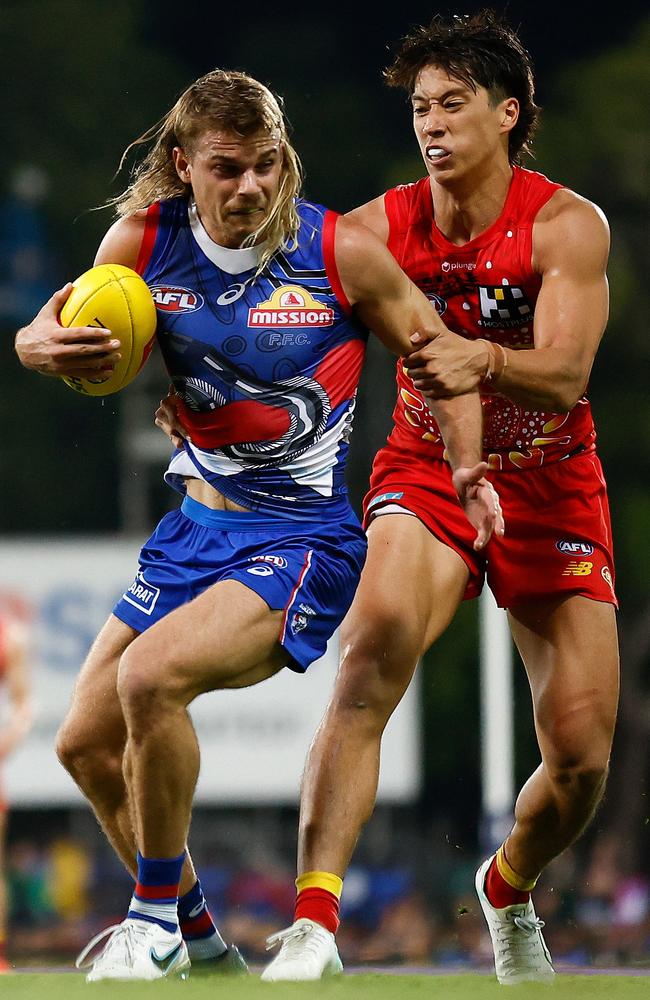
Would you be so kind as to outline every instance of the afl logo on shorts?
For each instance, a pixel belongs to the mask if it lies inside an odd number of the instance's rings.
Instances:
[[[564,540],[556,542],[556,547],[562,554],[581,555],[591,555],[594,550],[591,544],[580,541],[575,541]]]
[[[151,293],[157,309],[166,312],[187,312],[199,310],[204,305],[204,299],[200,294],[182,286],[174,286],[158,285],[150,288]]]
[[[255,562],[269,563],[277,568],[283,569],[287,567],[287,560],[281,556],[269,554],[257,556],[252,557],[250,561]]]

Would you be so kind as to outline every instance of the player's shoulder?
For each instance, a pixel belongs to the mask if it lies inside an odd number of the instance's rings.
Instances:
[[[593,202],[569,188],[559,188],[538,213],[533,231],[533,254],[536,262],[543,271],[544,265],[551,266],[560,257],[567,255],[581,255],[598,260],[605,260],[609,251],[609,228],[607,220],[601,209]]]
[[[608,225],[606,217],[601,208],[593,202],[568,187],[561,187],[556,190],[539,212],[536,221],[542,224],[553,224],[558,227],[584,226],[602,231],[608,231]]]
[[[336,244],[337,255],[342,251],[351,253],[379,248],[385,253],[385,241],[381,239],[375,228],[369,225],[363,220],[363,216],[355,214],[347,214],[339,217],[337,221],[336,236]]]
[[[101,242],[94,261],[95,265],[105,263],[118,263],[135,269],[143,239],[145,231],[148,209],[142,209],[116,220],[107,231]]]
[[[385,242],[387,240],[389,232],[389,224],[386,211],[384,193],[368,202],[352,210],[346,214],[345,218],[359,224],[365,226],[370,229],[381,239]]]

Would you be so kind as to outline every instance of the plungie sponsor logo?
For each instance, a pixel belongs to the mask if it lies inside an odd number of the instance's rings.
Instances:
[[[315,299],[308,291],[298,286],[282,286],[273,292],[270,298],[249,309],[248,320],[248,327],[326,327],[332,325],[335,317],[334,310]]]

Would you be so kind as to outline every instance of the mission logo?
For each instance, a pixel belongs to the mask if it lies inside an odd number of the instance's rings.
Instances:
[[[249,309],[248,327],[282,328],[295,327],[327,327],[332,325],[335,317],[334,310],[315,299],[308,291],[298,286],[282,286],[273,292],[270,298]]]

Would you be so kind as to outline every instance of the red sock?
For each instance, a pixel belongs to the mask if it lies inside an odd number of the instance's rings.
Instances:
[[[335,894],[318,887],[311,887],[301,890],[298,894],[295,906],[294,921],[304,917],[320,924],[333,934],[337,932],[339,925],[339,900]]]
[[[506,882],[499,871],[495,857],[488,871],[485,881],[485,893],[492,906],[498,909],[517,904],[526,903],[530,898],[530,892],[515,889]]]

